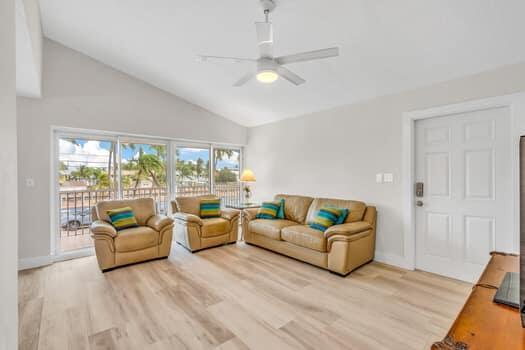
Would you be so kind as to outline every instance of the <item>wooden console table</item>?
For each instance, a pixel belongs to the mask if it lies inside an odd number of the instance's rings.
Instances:
[[[494,296],[503,279],[506,272],[519,272],[519,257],[515,255],[493,252],[489,262],[478,282],[474,287],[468,299],[444,340],[432,344],[432,350],[454,350],[499,349],[512,350],[525,349],[525,329],[521,325],[520,315],[517,309],[492,302]]]

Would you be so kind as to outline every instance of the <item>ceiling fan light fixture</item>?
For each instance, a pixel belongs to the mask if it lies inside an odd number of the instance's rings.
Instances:
[[[256,74],[256,78],[259,82],[263,83],[268,84],[275,82],[279,77],[279,75],[273,70],[261,70]]]

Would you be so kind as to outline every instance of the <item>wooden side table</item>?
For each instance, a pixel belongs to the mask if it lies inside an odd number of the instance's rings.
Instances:
[[[241,226],[241,237],[240,241],[244,241],[244,230],[242,230],[243,226],[244,214],[244,209],[256,208],[260,208],[260,204],[256,203],[242,202],[238,202],[240,203],[226,204],[225,206],[226,208],[237,209],[235,210],[240,210],[240,218],[239,223]]]
[[[457,317],[444,340],[432,344],[432,350],[503,349],[525,349],[525,328],[522,328],[519,310],[508,306],[494,303],[493,298],[504,277],[506,272],[519,272],[519,256],[498,252],[491,252],[491,259],[471,293],[461,312]]]

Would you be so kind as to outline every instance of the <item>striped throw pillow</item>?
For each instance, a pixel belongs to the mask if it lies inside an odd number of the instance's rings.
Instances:
[[[203,218],[211,218],[220,217],[221,215],[221,209],[220,211],[221,204],[220,199],[204,199],[200,201],[200,217]]]
[[[349,214],[349,209],[345,208],[343,208],[339,210],[341,210],[341,213],[336,222],[335,225],[339,225],[344,223]]]
[[[284,210],[285,206],[285,199],[280,199],[280,207],[277,216],[278,219],[285,219],[285,214]]]
[[[313,221],[309,226],[314,229],[316,229],[324,232],[327,229],[335,224],[338,220],[339,216],[341,216],[343,209],[331,207],[321,207],[317,213]]]
[[[281,205],[281,201],[274,201],[272,202],[263,202],[260,208],[257,213],[256,218],[259,219],[276,219]]]
[[[111,223],[115,228],[118,231],[138,226],[135,216],[131,207],[125,207],[106,211],[111,221]]]

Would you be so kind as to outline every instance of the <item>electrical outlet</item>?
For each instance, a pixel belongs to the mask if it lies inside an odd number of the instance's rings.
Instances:
[[[30,188],[35,187],[35,180],[32,178],[26,178],[25,183],[26,181],[26,187]]]

